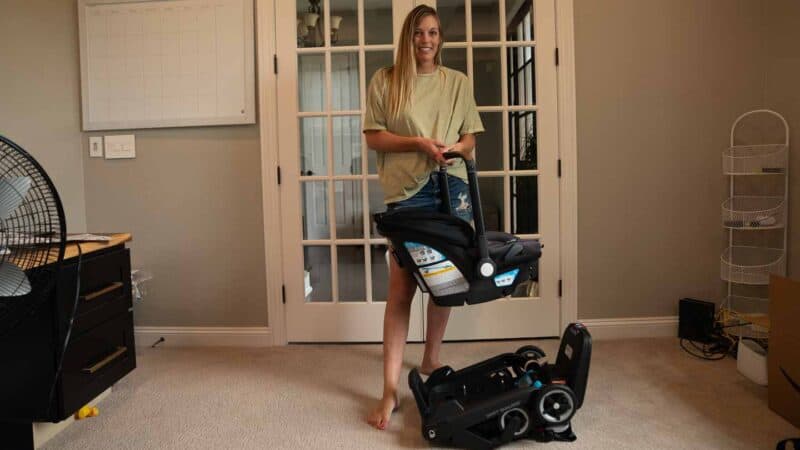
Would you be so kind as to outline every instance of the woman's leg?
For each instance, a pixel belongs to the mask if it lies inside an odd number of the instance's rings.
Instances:
[[[368,417],[368,422],[379,429],[385,429],[389,422],[389,417],[397,405],[399,379],[402,367],[404,347],[407,339],[411,304],[417,286],[411,274],[397,264],[394,258],[390,258],[389,293],[384,317],[383,356],[384,384],[382,399]]]
[[[425,349],[422,363],[420,368],[420,372],[426,375],[430,375],[434,370],[442,366],[439,356],[442,341],[446,328],[451,308],[438,306],[431,300],[429,300],[427,310],[427,325]]]
[[[442,340],[444,336],[450,313],[450,307],[440,307],[430,300],[427,309],[427,326],[425,351],[420,371],[424,374],[429,375],[436,369],[442,366],[439,356]],[[462,180],[454,176],[448,176],[448,183],[452,213],[458,217],[469,222],[472,222],[472,208],[468,185]]]

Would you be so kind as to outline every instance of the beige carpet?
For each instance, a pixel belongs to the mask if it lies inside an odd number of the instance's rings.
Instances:
[[[170,348],[169,342],[157,348],[140,348],[138,369],[116,385],[111,396],[100,404],[101,416],[77,422],[46,445],[45,449],[334,449],[430,448],[421,436],[419,416],[405,380],[409,368],[420,361],[423,346],[413,343],[407,348],[401,407],[387,431],[376,431],[362,421],[381,389],[381,348],[377,345],[317,345],[256,349]],[[572,421],[578,440],[574,443],[517,442],[505,448],[587,449],[774,449],[777,441],[800,432],[767,408],[767,390],[751,383],[737,372],[734,359],[714,362],[696,360],[681,351],[675,338],[595,342],[588,390],[584,406]],[[517,348],[526,342],[445,343],[442,358],[456,368]],[[537,341],[550,355],[555,355],[557,340]]]

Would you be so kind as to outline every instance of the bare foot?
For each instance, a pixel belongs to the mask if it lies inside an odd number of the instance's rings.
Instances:
[[[391,395],[384,395],[384,396],[376,407],[370,414],[368,417],[368,423],[378,429],[383,430],[387,428],[391,414],[399,409],[399,400],[396,394]]]
[[[437,369],[443,366],[443,364],[439,362],[431,363],[429,363],[423,362],[419,370],[420,373],[424,375],[429,376]]]

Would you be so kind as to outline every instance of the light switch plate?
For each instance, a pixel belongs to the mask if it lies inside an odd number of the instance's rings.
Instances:
[[[131,134],[132,135],[119,135],[105,136],[105,158],[108,159],[135,158],[135,136]]]
[[[94,136],[89,138],[89,156],[95,158],[104,156],[103,143],[103,136]]]

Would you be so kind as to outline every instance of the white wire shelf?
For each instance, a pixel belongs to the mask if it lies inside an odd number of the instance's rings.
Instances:
[[[726,304],[721,309],[721,321],[726,333],[733,336],[740,337],[760,339],[769,339],[770,322],[768,312],[768,299],[734,296],[726,298]]]
[[[721,257],[721,279],[734,283],[752,285],[769,285],[769,277],[771,273],[782,275],[786,272],[785,250],[773,248],[741,246],[732,246],[725,249]]]
[[[764,145],[732,146],[727,148],[723,153],[723,173],[727,175],[759,175],[782,174],[786,173],[788,149],[788,145],[782,144],[768,144]]]
[[[774,229],[783,228],[785,221],[785,197],[745,196],[734,196],[723,202],[721,210],[723,227],[735,229]]]

